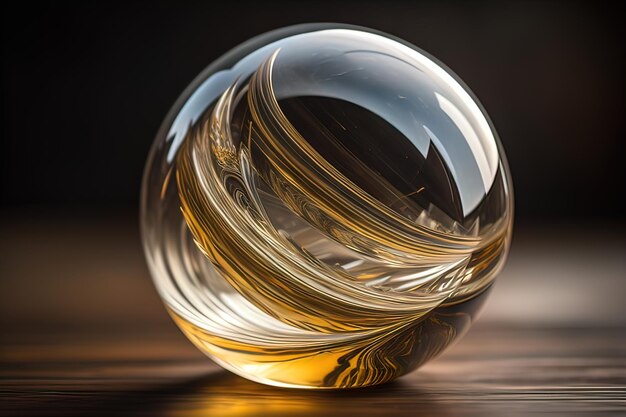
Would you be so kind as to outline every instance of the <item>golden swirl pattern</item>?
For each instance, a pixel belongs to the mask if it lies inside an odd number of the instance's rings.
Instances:
[[[379,75],[378,61],[393,69],[387,90],[393,91],[398,74],[432,65],[428,59],[378,36],[344,29],[318,32],[313,54],[307,51],[301,39],[267,48],[252,70],[231,77],[209,107],[189,127],[184,136],[174,140],[177,151],[149,169],[146,179],[160,184],[158,198],[146,191],[144,207],[144,236],[149,263],[159,289],[175,321],[199,348],[227,369],[259,382],[289,387],[342,388],[376,385],[407,373],[440,352],[468,327],[508,251],[512,218],[510,184],[494,138],[474,136],[471,129],[487,126],[483,119],[466,119],[438,86],[423,108],[430,112],[434,102],[447,112],[440,119],[437,132],[469,134],[467,151],[453,153],[431,128],[422,123],[424,138],[406,138],[392,113],[412,97],[396,94],[385,110],[380,103],[359,106],[360,82]],[[386,141],[397,143],[408,167],[419,168],[410,177],[383,157]],[[297,67],[333,41],[346,50],[325,52],[322,64],[304,75]],[[359,46],[365,38],[371,44],[366,56]],[[474,155],[477,163],[464,163],[462,155]],[[463,95],[457,108],[472,108]],[[314,88],[305,83],[316,85],[320,96],[305,93]],[[332,66],[341,63],[341,72]]]

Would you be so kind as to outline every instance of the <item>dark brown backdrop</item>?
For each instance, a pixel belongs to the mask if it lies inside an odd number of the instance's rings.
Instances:
[[[148,148],[165,113],[187,84],[216,57],[250,37],[281,26],[305,22],[332,21],[369,26],[406,39],[438,57],[466,81],[486,107],[503,139],[514,177],[518,223],[537,220],[585,222],[622,220],[619,191],[623,189],[624,127],[624,44],[623,5],[618,2],[401,2],[223,2],[219,7],[213,2],[192,2],[77,5],[73,3],[36,6],[21,2],[3,12],[2,67],[2,101],[1,204],[5,209],[56,207],[87,210],[115,206],[135,212],[141,174]]]

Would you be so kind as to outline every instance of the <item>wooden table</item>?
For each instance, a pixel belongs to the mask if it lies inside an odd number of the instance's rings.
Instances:
[[[482,318],[463,340],[432,362],[393,383],[373,388],[331,392],[280,389],[249,382],[222,370],[196,350],[167,318],[146,274],[135,228],[117,219],[95,222],[58,221],[54,223],[29,219],[5,225],[0,245],[2,279],[0,288],[3,333],[0,348],[0,414],[10,416],[26,415],[267,416],[522,416],[534,414],[571,416],[626,415],[626,326],[622,304],[625,274],[621,234],[608,246],[595,251],[570,245],[561,255],[550,252],[542,259],[543,247],[557,247],[549,238],[520,237],[507,268]],[[582,265],[563,271],[564,283],[584,294],[554,294],[551,304],[531,295],[541,279],[533,268],[549,269],[554,256],[560,263],[568,253],[573,263],[578,249],[585,251],[586,257],[579,262],[605,268],[589,283],[576,276]],[[583,296],[594,288],[607,302],[603,303]],[[530,308],[520,308],[520,296]]]
[[[144,331],[137,333],[25,335],[4,342],[2,370],[2,407],[7,415],[118,415],[123,414],[177,416],[310,416],[339,415],[354,416],[403,415],[519,416],[540,413],[568,416],[577,415],[624,415],[626,411],[626,337],[621,329],[548,329],[496,328],[479,325],[460,343],[439,359],[395,382],[374,388],[334,392],[321,392],[272,388],[248,381],[222,370],[200,354],[180,335],[171,331]]]

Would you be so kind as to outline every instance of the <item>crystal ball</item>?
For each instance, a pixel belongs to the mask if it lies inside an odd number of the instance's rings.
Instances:
[[[509,171],[500,141],[484,109],[462,81],[436,59],[407,42],[370,29],[336,24],[311,24],[285,28],[261,35],[231,50],[208,66],[178,99],[159,130],[146,164],[141,197],[142,238],[151,275],[168,311],[185,335],[220,366],[251,380],[276,386],[306,388],[350,388],[380,384],[408,373],[435,356],[468,329],[507,255],[512,228],[513,198]]]

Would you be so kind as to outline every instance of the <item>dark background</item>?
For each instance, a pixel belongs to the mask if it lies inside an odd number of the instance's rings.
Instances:
[[[279,27],[303,22],[330,21],[369,26],[406,39],[442,60],[470,86],[485,106],[502,138],[513,174],[518,224],[541,222],[622,222],[624,209],[619,203],[624,186],[624,82],[625,78],[623,4],[595,2],[344,2],[242,3],[238,1],[212,6],[209,2],[165,4],[149,3],[88,5],[77,3],[36,6],[23,2],[3,12],[2,67],[2,98],[1,204],[5,213],[56,209],[65,213],[120,210],[136,215],[141,175],[147,152],[163,117],[181,92],[202,69],[224,52],[253,36]]]

